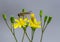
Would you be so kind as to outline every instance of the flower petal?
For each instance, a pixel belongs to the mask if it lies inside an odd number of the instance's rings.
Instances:
[[[35,16],[34,13],[30,13],[32,14],[29,16],[34,17]]]
[[[20,21],[16,19],[15,18],[15,22],[19,23],[18,22]]]
[[[14,29],[17,29],[19,25],[16,23],[13,24]]]
[[[29,18],[25,18],[24,21],[26,22],[28,19]]]

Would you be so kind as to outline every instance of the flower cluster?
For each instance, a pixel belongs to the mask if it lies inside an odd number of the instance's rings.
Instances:
[[[15,23],[13,24],[12,24],[14,28],[15,29],[19,27],[19,28],[26,27],[26,25],[27,25],[36,29],[37,28],[41,28],[41,22],[36,20],[35,15],[34,17],[34,13],[31,13],[30,17],[31,15],[31,19],[29,21],[28,18],[24,18],[23,20],[23,18],[15,19]]]
[[[34,32],[37,30],[35,29],[41,28],[42,33],[41,37],[40,42],[42,42],[42,37],[45,30],[48,24],[51,22],[52,18],[51,16],[45,16],[43,20],[44,20],[44,23],[42,25],[42,17],[43,13],[41,9],[39,14],[40,18],[40,21],[37,21],[37,20],[34,13],[32,12],[25,12],[24,8],[23,10],[22,8],[22,12],[17,15],[19,16],[18,19],[14,18],[15,17],[10,17],[11,25],[13,27],[9,27],[8,23],[6,18],[7,18],[5,14],[2,15],[4,20],[8,27],[14,37],[16,41],[17,42],[18,42],[18,41],[15,35],[15,31],[14,30],[18,28],[22,28],[24,31],[22,39],[22,42],[23,42],[24,38],[24,35],[26,35],[29,41],[29,42],[33,42]],[[31,40],[29,37],[26,31],[26,30],[28,26],[32,29],[32,33],[31,36],[32,34]],[[28,14],[30,15],[30,18],[26,17],[24,17],[27,13]],[[20,17],[21,15],[22,17]]]

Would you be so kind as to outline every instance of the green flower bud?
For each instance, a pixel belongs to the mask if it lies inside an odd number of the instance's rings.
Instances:
[[[22,9],[22,12],[25,12],[25,9]]]
[[[12,22],[13,24],[15,20],[14,17],[10,17],[11,24]]]
[[[51,22],[52,18],[50,15],[47,22],[47,25]]]
[[[6,20],[7,16],[6,18],[6,14],[2,14],[3,19]]]
[[[44,19],[44,25],[47,20],[48,16],[45,16]]]
[[[43,13],[42,9],[41,11],[40,9],[40,15],[39,13],[40,17],[42,17]]]

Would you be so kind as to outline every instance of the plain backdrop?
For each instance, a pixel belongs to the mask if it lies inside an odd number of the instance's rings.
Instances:
[[[40,20],[39,13],[40,10],[43,10],[43,16],[48,15],[48,16],[52,16],[53,18],[51,22],[48,26],[43,36],[43,42],[60,42],[60,0],[0,0],[0,42],[15,42],[15,40],[8,28],[5,23],[2,17],[2,14],[5,13],[6,13],[9,26],[10,24],[10,20],[9,22],[10,16],[14,16],[15,18],[19,17],[16,15],[24,8],[28,11],[33,11],[34,12],[36,17],[38,21]],[[35,33],[33,42],[39,42],[40,41],[41,29],[37,29]],[[23,30],[18,28],[18,29],[15,30],[16,35],[18,40],[18,42],[21,42],[21,39],[23,34]],[[27,32],[30,38],[31,38],[31,28],[27,28]],[[24,42],[29,42],[26,36],[25,35]]]

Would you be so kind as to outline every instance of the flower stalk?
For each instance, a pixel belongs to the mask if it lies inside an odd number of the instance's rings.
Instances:
[[[43,35],[43,31],[42,30],[40,42],[42,42]]]
[[[31,41],[26,31],[24,31],[22,39],[22,42],[23,42],[24,38],[25,34],[26,35],[29,41],[30,42],[31,42]]]
[[[14,32],[12,32],[12,28],[10,28],[6,19],[6,15],[4,14],[2,15],[5,22],[10,31],[14,37],[16,41],[17,42],[18,42]]]
[[[23,33],[22,42],[23,42],[25,33]]]
[[[35,30],[32,30],[32,35],[31,33],[32,38],[31,36],[31,42],[33,42],[34,34]]]
[[[17,42],[18,42],[17,37],[16,39],[15,33],[13,33],[11,28],[9,26],[6,20],[5,22],[6,24],[9,29],[14,37],[16,41]]]
[[[48,19],[48,16],[45,16],[44,19],[44,24],[42,24],[42,11],[40,9],[40,13],[39,16],[40,14],[41,26],[41,37],[40,42],[42,42],[43,35],[47,27],[47,25],[51,22],[52,18],[50,15]]]
[[[30,42],[31,42],[31,41],[26,31],[25,33],[29,41]]]
[[[23,32],[22,42],[23,42],[24,38],[25,34],[26,35],[29,41],[30,42],[31,42],[31,41],[26,31],[27,26],[27,24],[25,29],[23,26],[24,34]]]

